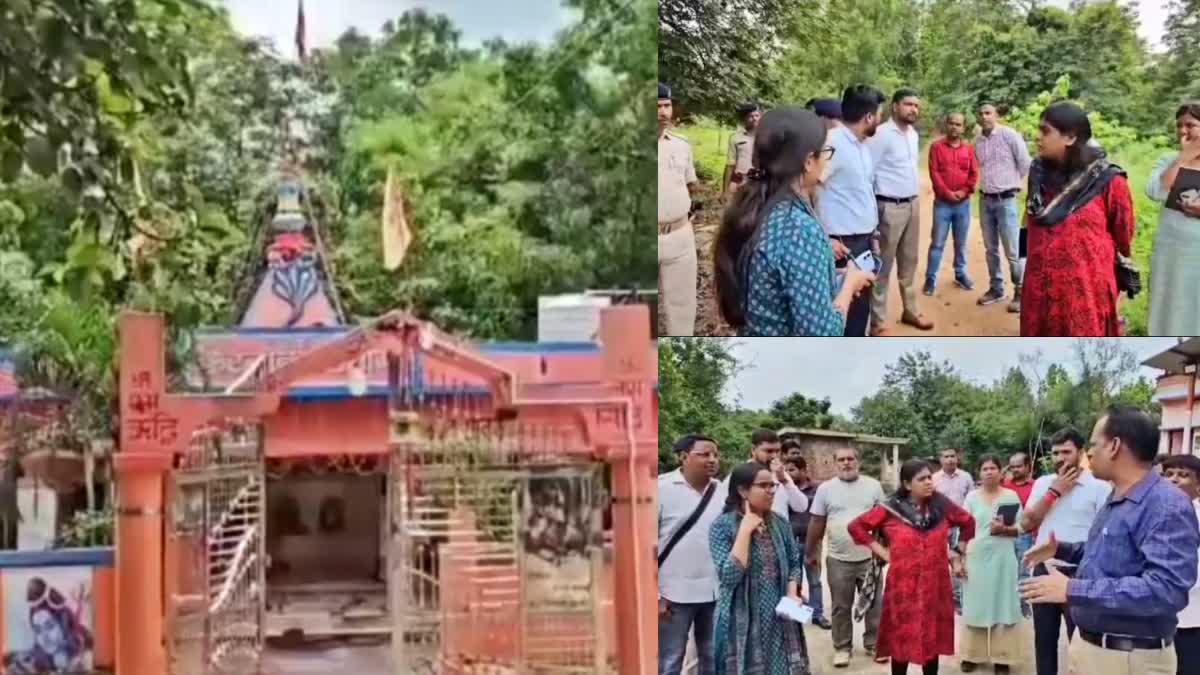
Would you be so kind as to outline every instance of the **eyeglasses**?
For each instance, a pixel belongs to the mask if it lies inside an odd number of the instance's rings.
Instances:
[[[832,146],[826,146],[820,150],[815,153],[818,158],[822,158],[826,160],[832,159],[836,152],[836,148]]]

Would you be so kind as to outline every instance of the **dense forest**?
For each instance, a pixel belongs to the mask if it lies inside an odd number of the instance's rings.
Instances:
[[[755,98],[769,105],[804,101],[815,96],[834,95],[851,83],[872,83],[889,92],[901,86],[916,87],[927,106],[924,117],[928,129],[939,114],[950,110],[973,111],[984,101],[1010,107],[1025,105],[1066,75],[1072,84],[1066,95],[1105,117],[1146,135],[1169,133],[1173,108],[1181,100],[1200,96],[1200,77],[1194,69],[1196,48],[1200,47],[1200,1],[1166,0],[1169,9],[1162,51],[1153,51],[1138,34],[1137,4],[1110,0],[1075,0],[1065,9],[1040,0],[758,0],[661,0],[659,18],[661,37],[659,44],[660,77],[677,87],[679,104],[685,115],[716,115],[732,122],[735,103]]]
[[[1044,460],[1049,435],[1070,424],[1088,434],[1105,405],[1127,402],[1158,414],[1158,405],[1152,402],[1153,383],[1140,375],[1136,355],[1120,340],[1082,339],[1075,342],[1070,363],[1049,363],[1033,346],[1026,352],[999,357],[1009,364],[1002,377],[991,383],[974,382],[961,374],[953,364],[922,350],[908,352],[886,367],[873,394],[863,397],[844,417],[831,411],[830,399],[821,397],[819,386],[809,383],[763,409],[750,409],[730,400],[732,378],[747,365],[739,362],[733,348],[736,340],[721,338],[663,338],[659,345],[659,471],[669,470],[677,463],[670,449],[675,438],[694,431],[710,435],[718,442],[723,470],[746,458],[753,428],[779,429],[785,426],[846,431],[910,439],[901,457],[930,457],[946,446],[962,449],[965,466],[973,467],[981,455],[1027,451]]]
[[[280,54],[292,47],[238,34],[218,0],[9,0],[0,5],[0,349],[15,352],[24,384],[41,384],[73,401],[71,447],[108,427],[115,316],[124,307],[166,312],[177,358],[186,357],[192,327],[226,323],[251,249],[251,232],[262,219],[285,138],[299,127],[309,148],[308,179],[315,189],[342,299],[354,318],[403,307],[456,332],[478,338],[531,339],[538,295],[594,288],[649,288],[655,277],[648,221],[653,204],[650,91],[656,77],[651,0],[563,0],[577,20],[547,44],[508,44],[499,38],[468,48],[449,18],[408,10],[371,34],[349,30],[329,48],[312,50],[302,63]],[[382,266],[380,232],[383,181],[394,166],[406,195],[415,242],[399,271],[389,272]],[[292,22],[296,8],[282,3],[279,20]]]

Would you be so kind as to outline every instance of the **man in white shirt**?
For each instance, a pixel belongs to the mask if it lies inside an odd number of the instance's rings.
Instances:
[[[681,464],[680,468],[657,477],[657,494],[659,570],[658,580],[659,652],[659,675],[680,675],[690,631],[694,630],[700,675],[711,675],[715,672],[712,636],[717,584],[716,573],[709,547],[709,531],[712,523],[722,512],[725,499],[721,486],[714,477],[717,465],[717,445],[711,438],[697,434],[689,434],[678,440],[673,448]],[[699,509],[706,493],[712,490],[708,501],[682,537],[675,536]],[[667,547],[676,538],[674,546]]]
[[[849,665],[853,644],[853,627],[852,612],[855,602],[855,594],[873,571],[872,552],[868,547],[855,545],[848,532],[848,523],[884,499],[881,485],[874,478],[860,475],[856,449],[842,448],[835,451],[837,476],[824,482],[817,488],[812,505],[806,543],[806,564],[820,569],[818,554],[828,526],[829,538],[826,561],[827,571],[826,578],[830,589],[832,605],[831,617],[835,667],[844,668]],[[873,655],[878,633],[882,593],[878,593],[865,618],[864,649]]]
[[[790,523],[789,508],[802,513],[808,509],[808,499],[796,485],[786,470],[780,457],[781,443],[776,432],[765,429],[757,429],[752,432],[751,441],[751,455],[750,460],[769,468],[774,475],[777,487],[774,494],[772,510]],[[723,491],[727,494],[729,479],[727,475],[721,486]]]
[[[974,480],[968,472],[958,468],[960,457],[957,449],[949,448],[941,451],[939,458],[941,468],[932,475],[935,490],[948,498],[960,507],[964,504],[966,497],[974,487]],[[961,614],[962,600],[962,577],[955,573],[951,578],[955,612]],[[957,565],[962,563],[957,554],[959,531],[956,526],[949,532],[949,541],[952,563]]]
[[[1080,466],[1085,442],[1081,434],[1069,426],[1057,432],[1051,439],[1051,451],[1057,472],[1039,477],[1034,484],[1020,522],[1020,532],[1038,531],[1035,546],[1046,541],[1052,533],[1058,542],[1083,542],[1088,540],[1089,531],[1096,516],[1106,503],[1112,490],[1111,484],[1098,479]],[[1037,675],[1057,675],[1060,622],[1066,621],[1068,640],[1073,637],[1075,627],[1065,605],[1040,603],[1033,605]],[[1033,574],[1037,576],[1048,574],[1045,565],[1038,565]],[[1069,576],[1073,576],[1074,570],[1059,567],[1060,571]]]
[[[1200,581],[1190,591],[1188,605],[1178,615],[1178,624],[1174,638],[1178,675],[1200,673]],[[1163,476],[1187,494],[1195,506],[1198,518],[1200,518],[1200,458],[1192,455],[1171,455],[1160,464]]]
[[[876,133],[866,143],[872,157],[874,168],[874,190],[879,216],[880,251],[882,265],[872,292],[871,313],[871,335],[886,335],[888,289],[891,270],[895,263],[903,304],[901,322],[923,330],[932,330],[933,323],[918,312],[916,292],[913,285],[919,257],[919,181],[918,177],[919,139],[915,124],[919,116],[920,99],[913,89],[902,88],[896,91],[892,100],[892,118],[878,127]]]

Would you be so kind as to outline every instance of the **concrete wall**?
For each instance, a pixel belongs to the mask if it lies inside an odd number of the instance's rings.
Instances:
[[[854,447],[858,450],[860,464],[879,469],[865,471],[882,482],[886,488],[895,488],[895,469],[891,463],[892,446],[860,442],[845,438],[800,435],[794,438],[801,444],[811,479],[817,482],[822,482],[836,476],[835,451],[841,448]]]

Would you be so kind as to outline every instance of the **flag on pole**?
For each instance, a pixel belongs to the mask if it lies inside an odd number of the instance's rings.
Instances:
[[[406,216],[404,200],[399,178],[395,173],[393,168],[389,168],[385,186],[384,203],[382,219],[382,238],[384,265],[387,270],[394,270],[399,267],[413,238]]]
[[[305,18],[303,6],[303,0],[299,0],[298,7],[298,11],[295,34],[295,42],[299,58],[302,63],[306,61],[306,33]]]

